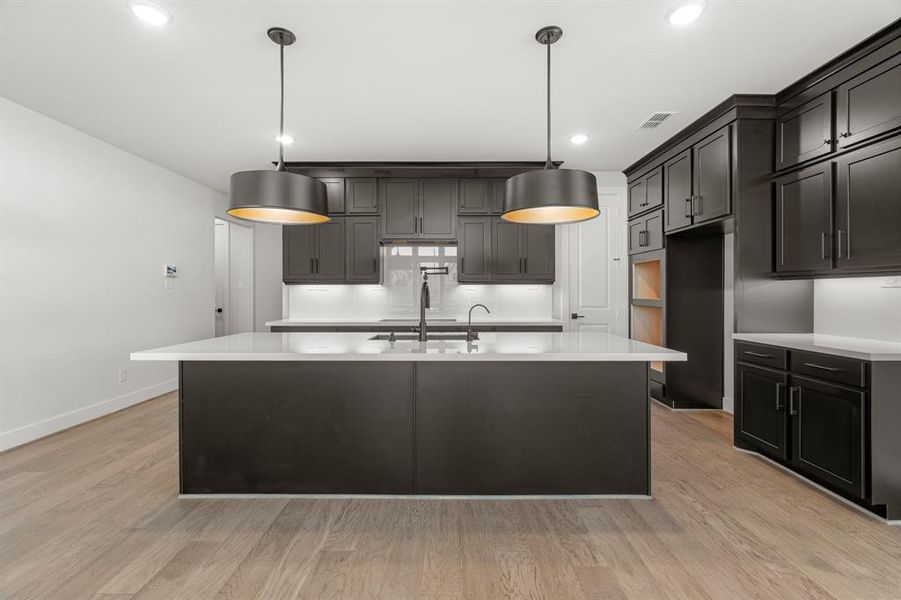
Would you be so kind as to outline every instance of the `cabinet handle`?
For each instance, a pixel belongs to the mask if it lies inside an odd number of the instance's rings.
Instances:
[[[528,272],[528,261],[527,257],[525,258],[523,258],[523,272],[524,274]]]
[[[418,233],[419,218],[414,218],[414,233]]]
[[[310,262],[310,269],[311,273],[315,273],[315,259],[311,257]]]
[[[798,414],[798,411],[800,407],[800,388],[796,386],[790,386],[789,389],[789,415],[793,416]],[[796,391],[798,394],[798,407],[795,406],[795,395]]]
[[[775,410],[779,411],[783,410],[784,406],[782,402],[782,393],[783,383],[776,383],[775,406]]]
[[[465,273],[465,258],[463,257],[461,257],[461,261],[460,274]]]
[[[771,359],[773,358],[773,354],[767,354],[759,353],[751,351],[744,351],[744,354],[761,358]]]
[[[836,253],[837,258],[842,258],[842,241],[843,233],[841,229],[836,229]]]
[[[375,257],[373,257],[372,262],[373,263],[372,267],[373,273],[377,273],[378,271],[378,259]]]
[[[684,216],[687,218],[691,218],[692,216],[693,205],[692,198],[686,198],[685,201],[685,212]]]
[[[827,236],[826,232],[821,232],[821,259],[824,260],[827,258],[826,249],[826,240]]]
[[[803,365],[809,367],[827,371],[832,372],[838,372],[843,370],[841,368],[831,367],[820,365],[813,363],[803,363]]]

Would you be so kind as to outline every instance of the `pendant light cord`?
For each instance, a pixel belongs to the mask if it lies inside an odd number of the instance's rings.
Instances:
[[[546,44],[547,52],[547,64],[546,85],[547,99],[546,97],[547,119],[547,157],[545,167],[546,170],[551,170],[555,168],[551,158],[551,43]]]
[[[280,110],[279,141],[279,160],[277,168],[278,171],[285,171],[286,169],[283,156],[284,150],[284,44],[279,44],[280,52]]]

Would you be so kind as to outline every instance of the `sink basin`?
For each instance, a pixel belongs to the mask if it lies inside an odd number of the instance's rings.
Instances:
[[[466,333],[436,333],[434,334],[428,334],[428,341],[466,340]],[[396,341],[418,341],[418,334],[395,334],[394,339]],[[367,339],[377,341],[389,341],[391,338],[390,334],[377,334]]]

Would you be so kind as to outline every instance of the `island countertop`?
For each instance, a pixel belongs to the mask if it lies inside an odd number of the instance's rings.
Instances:
[[[482,333],[478,341],[469,344],[464,340],[430,340],[424,343],[405,340],[393,342],[371,339],[372,333],[244,333],[191,342],[132,353],[130,359],[138,361],[438,361],[585,361],[620,362],[687,361],[685,353],[601,332],[564,332],[560,333]]]

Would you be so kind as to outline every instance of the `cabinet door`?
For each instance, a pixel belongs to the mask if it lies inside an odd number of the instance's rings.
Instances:
[[[661,166],[647,175],[645,179],[646,185],[646,194],[645,209],[650,209],[663,205],[663,171]]]
[[[858,497],[864,497],[863,466],[863,424],[865,420],[865,393],[844,388],[805,378],[792,376],[788,401],[792,424],[792,440],[791,461],[798,469],[835,487]]]
[[[489,187],[490,197],[490,213],[499,215],[503,213],[506,190],[506,179],[500,178],[491,178]]]
[[[645,251],[645,220],[639,217],[630,221],[628,226],[629,230],[629,253],[632,254]]]
[[[692,224],[691,204],[692,182],[691,149],[687,149],[664,164],[665,231],[670,231]]]
[[[551,225],[522,225],[521,230],[523,264],[522,268],[524,280],[540,282],[553,282],[555,278],[555,227]]]
[[[326,223],[311,226],[307,226],[317,230],[317,251],[315,259],[315,277],[317,281],[343,281],[345,277],[345,219],[338,218]]]
[[[839,147],[843,148],[851,146],[901,126],[901,53],[879,65],[872,68],[843,84],[837,88],[836,109]]]
[[[831,152],[833,143],[832,116],[832,93],[828,92],[778,117],[776,121],[776,171],[825,155]]]
[[[644,177],[643,177],[629,185],[628,190],[628,211],[629,215],[640,213],[644,208],[647,197],[647,189]]]
[[[378,214],[378,183],[376,178],[348,178],[345,185],[346,207],[347,212],[353,214]]]
[[[832,165],[828,162],[776,179],[776,272],[786,272],[828,270],[832,265],[831,241],[832,237]]]
[[[735,409],[736,435],[765,453],[781,460],[787,459],[787,434],[786,394],[788,377],[785,373],[760,367],[736,363],[736,404]]]
[[[451,239],[456,237],[457,180],[453,179],[437,179],[420,179],[419,238],[426,239]]]
[[[416,179],[390,178],[379,180],[379,194],[382,207],[380,212],[381,222],[381,234],[383,238],[392,239],[408,239],[417,237],[418,231],[418,218],[419,198],[418,183]]]
[[[326,187],[327,192],[328,214],[343,214],[345,211],[345,180],[342,178],[323,178],[319,180],[324,183]]]
[[[522,261],[520,231],[521,225],[498,219],[494,220],[491,245],[492,249],[492,280],[520,280],[522,276]]]
[[[486,281],[490,279],[491,273],[491,225],[495,218],[489,217],[460,217],[457,227],[458,239],[458,281]]]
[[[837,159],[836,212],[836,266],[840,268],[883,267],[901,266],[901,138],[896,138],[843,155]]]
[[[298,283],[315,281],[315,262],[317,225],[293,225],[282,227],[283,239],[283,282],[288,283]]]
[[[481,215],[488,214],[491,210],[491,185],[490,180],[482,178],[464,178],[459,180],[459,186],[458,213],[462,215]]]
[[[381,281],[380,256],[380,249],[378,235],[378,217],[371,216],[367,217],[350,217],[346,219],[346,280],[363,283],[377,283]]]
[[[694,160],[693,197],[694,208],[693,212],[695,224],[731,214],[731,144],[730,127],[725,128],[707,138],[693,147]]]

